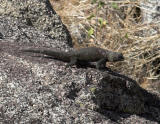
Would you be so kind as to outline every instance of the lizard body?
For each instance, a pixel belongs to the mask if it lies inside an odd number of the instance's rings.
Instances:
[[[80,61],[85,62],[97,62],[96,67],[98,69],[102,68],[100,67],[105,67],[106,62],[113,62],[120,61],[124,60],[123,54],[118,52],[114,52],[100,48],[96,47],[89,47],[87,48],[82,48],[80,49],[67,52],[62,51],[58,50],[50,50],[44,49],[46,50],[34,49],[24,49],[20,50],[23,52],[27,52],[38,53],[53,57],[53,58],[64,61],[69,62],[66,67],[74,65],[78,62]]]

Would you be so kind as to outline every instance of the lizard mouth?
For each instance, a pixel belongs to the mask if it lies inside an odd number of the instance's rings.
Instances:
[[[124,59],[124,57],[122,53],[120,53],[117,58],[118,59],[114,61],[123,61]]]
[[[123,54],[120,58],[121,62],[122,60],[123,62],[124,58]]]
[[[119,59],[119,61],[123,61],[124,59],[124,57],[122,55]]]

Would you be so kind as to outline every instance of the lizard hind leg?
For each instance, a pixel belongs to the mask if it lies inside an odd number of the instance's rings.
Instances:
[[[73,58],[72,57],[70,61],[66,66],[67,69],[70,65],[71,66],[76,65],[77,61],[77,59],[78,58],[74,57]]]

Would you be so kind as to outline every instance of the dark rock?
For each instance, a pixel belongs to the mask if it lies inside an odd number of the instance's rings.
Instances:
[[[68,45],[68,46],[72,46],[72,41],[70,36],[69,33],[66,28],[62,23],[59,17],[56,13],[51,7],[49,0],[41,0],[41,2],[37,0],[30,0],[26,1],[22,0],[16,0],[8,1],[10,0],[5,0],[1,2],[1,8],[0,15],[2,15],[0,19],[0,24],[1,22],[0,28],[0,32],[2,28],[4,29],[2,33],[7,37],[8,37],[12,38],[18,42],[22,42],[24,40],[28,40],[28,42],[35,42],[33,43],[39,42],[40,38],[44,37],[45,36],[49,39],[50,37],[51,41],[50,39],[51,44],[56,44],[56,46],[62,47],[66,47],[66,45],[64,45],[64,43]],[[39,39],[37,36],[39,32],[43,32],[43,37],[42,35]],[[32,31],[29,30],[34,30],[34,34]],[[8,20],[10,20],[10,21],[6,21]],[[59,41],[59,42],[57,42],[55,41]],[[60,41],[64,41],[62,42],[60,42]],[[7,16],[7,20],[6,19]]]

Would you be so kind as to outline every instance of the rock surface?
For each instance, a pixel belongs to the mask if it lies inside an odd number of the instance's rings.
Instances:
[[[127,77],[112,71],[111,70],[101,71],[88,67],[74,67],[65,69],[66,63],[60,61],[30,53],[26,54],[20,52],[19,49],[29,47],[44,48],[42,47],[53,48],[57,48],[65,50],[71,49],[72,43],[69,33],[62,23],[58,16],[51,7],[48,0],[23,0],[2,0],[0,6],[0,82],[0,123],[31,123],[35,124],[48,123],[46,124],[54,123],[58,124],[65,123],[69,124],[72,123],[110,123],[112,124],[121,123],[125,124],[130,123],[143,123],[158,124],[160,120],[160,94],[155,95],[148,92],[143,89],[133,80]]]

